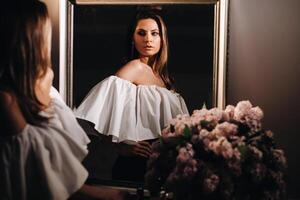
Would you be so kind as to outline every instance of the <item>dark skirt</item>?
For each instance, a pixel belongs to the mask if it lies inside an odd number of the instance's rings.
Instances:
[[[112,176],[113,180],[129,181],[144,182],[144,178],[146,171],[148,158],[147,158],[140,156],[128,156],[118,155],[118,157],[113,167],[112,172]],[[154,139],[152,140],[146,140],[151,144],[158,139]]]

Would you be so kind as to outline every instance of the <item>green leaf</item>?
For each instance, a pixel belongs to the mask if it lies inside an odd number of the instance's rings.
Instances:
[[[207,127],[209,124],[209,122],[205,120],[201,120],[200,123],[201,126],[203,127]]]
[[[239,151],[241,154],[241,159],[243,162],[246,158],[248,153],[248,149],[247,146],[243,145],[244,146],[239,146],[237,147]]]
[[[186,124],[183,132],[184,137],[190,137],[191,135],[191,130],[190,129]]]
[[[159,139],[160,144],[163,144],[164,140],[163,142],[163,137],[160,136]]]

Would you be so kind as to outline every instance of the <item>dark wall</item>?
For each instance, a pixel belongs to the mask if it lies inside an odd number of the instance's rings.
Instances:
[[[272,130],[275,134],[275,138],[278,144],[285,150],[288,161],[288,193],[290,198],[300,198],[300,186],[299,182],[300,174],[300,133],[299,129],[300,115],[300,93],[298,79],[300,72],[300,11],[300,0],[253,0],[249,1],[231,0],[229,11],[229,48],[227,98],[227,103],[234,104],[241,100],[248,99],[255,105],[260,106],[264,111],[265,116],[264,123],[265,128]]]

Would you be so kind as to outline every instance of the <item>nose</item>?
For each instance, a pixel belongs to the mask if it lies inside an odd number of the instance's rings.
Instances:
[[[147,33],[145,36],[145,41],[148,42],[152,42],[152,38],[153,40],[151,33]]]

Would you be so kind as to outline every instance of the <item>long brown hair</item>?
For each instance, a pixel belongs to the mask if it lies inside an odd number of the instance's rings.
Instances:
[[[46,120],[46,118],[39,115],[42,104],[39,102],[35,93],[35,87],[37,79],[45,75],[47,70],[51,65],[50,55],[49,36],[51,29],[50,19],[48,13],[46,5],[42,2],[35,0],[22,1],[12,0],[7,3],[7,5],[1,8],[1,18],[0,25],[2,28],[0,35],[0,85],[0,89],[12,91],[16,96],[23,115],[28,123],[37,125]]]
[[[136,16],[134,21],[129,31],[130,45],[130,55],[128,56],[130,60],[135,59],[139,57],[139,53],[138,52],[134,46],[133,41],[133,36],[136,28],[139,21],[143,19],[153,19],[157,24],[159,28],[159,32],[161,39],[161,47],[159,51],[155,56],[151,63],[150,64],[154,73],[160,74],[159,75],[168,89],[174,89],[173,84],[169,76],[168,69],[167,70],[168,52],[169,51],[168,42],[167,29],[165,24],[161,16],[156,13],[152,11],[143,10],[145,11],[140,11]]]

